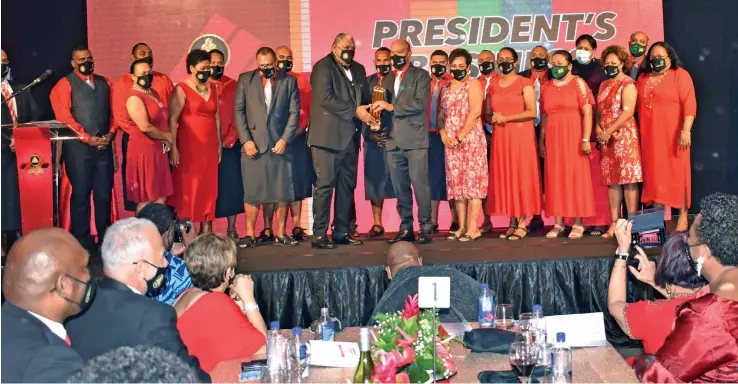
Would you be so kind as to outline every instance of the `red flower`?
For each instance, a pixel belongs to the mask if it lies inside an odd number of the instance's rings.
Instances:
[[[413,296],[408,296],[405,302],[404,309],[402,316],[402,319],[409,319],[413,317],[418,315],[420,311],[418,303],[418,293]]]
[[[396,377],[397,366],[396,355],[400,355],[395,351],[391,351],[396,353],[385,353],[381,355],[379,363],[375,365],[374,369],[374,373],[371,377],[371,380],[376,383],[395,383]]]
[[[401,347],[403,348],[408,347],[412,348],[414,343],[416,342],[418,337],[417,332],[413,338],[412,338],[401,328],[396,326],[396,330],[401,334],[402,338],[397,338],[396,341],[397,346]]]

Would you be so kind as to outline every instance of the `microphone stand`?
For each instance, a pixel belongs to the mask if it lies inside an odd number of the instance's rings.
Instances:
[[[39,83],[38,79],[33,82],[27,85],[23,88],[20,90],[15,92],[6,99],[4,97],[0,105],[5,104],[10,100],[15,98],[18,95],[31,88],[37,84]]]

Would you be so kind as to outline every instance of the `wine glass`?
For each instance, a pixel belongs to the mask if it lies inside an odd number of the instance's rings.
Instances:
[[[523,342],[515,342],[511,344],[509,355],[509,361],[514,371],[519,378],[521,383],[528,383],[530,375],[537,364],[540,351],[539,345]]]
[[[497,304],[495,310],[495,314],[496,324],[498,328],[505,330],[510,329],[514,325],[513,310],[511,304]]]
[[[527,313],[522,313],[519,317],[518,325],[517,329],[517,333],[520,337],[518,338],[522,341],[529,343],[536,343],[537,327],[537,319],[535,314],[529,312]]]

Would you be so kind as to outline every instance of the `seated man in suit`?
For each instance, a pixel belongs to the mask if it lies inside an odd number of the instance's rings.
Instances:
[[[477,300],[480,290],[480,284],[469,276],[452,267],[438,266],[423,266],[422,260],[416,247],[408,242],[401,241],[392,245],[388,251],[385,267],[390,283],[374,310],[371,319],[378,313],[401,311],[408,296],[418,294],[418,278],[422,276],[437,277],[451,277],[451,306],[465,318],[461,320],[452,309],[439,309],[439,315],[442,322],[460,322],[464,320],[471,322],[477,321]]]
[[[88,254],[70,233],[58,228],[49,228],[32,231],[21,238],[10,250],[5,268],[2,289],[7,301],[2,305],[2,347],[5,352],[2,359],[1,377],[4,382],[64,382],[83,367],[83,359],[69,346],[69,339],[63,323],[65,319],[85,309],[92,302],[95,292],[95,283],[87,269]]]
[[[133,218],[117,221],[108,229],[103,240],[102,251],[103,267],[105,278],[100,282],[94,304],[84,313],[68,321],[67,326],[73,347],[86,361],[122,346],[150,345],[159,347],[176,355],[195,369],[201,380],[209,382],[210,378],[201,368],[197,359],[189,355],[176,327],[176,313],[171,306],[146,297],[148,293],[162,288],[167,267],[162,239],[156,227],[148,220]]]
[[[72,383],[197,383],[199,379],[195,371],[178,357],[169,352],[158,347],[147,345],[140,345],[133,347],[120,347],[88,361],[82,371],[74,375],[68,380]]]

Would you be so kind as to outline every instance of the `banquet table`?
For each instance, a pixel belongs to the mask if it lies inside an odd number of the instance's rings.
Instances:
[[[614,348],[608,342],[607,346],[599,347],[577,348],[573,349],[573,381],[577,383],[637,383],[638,381],[631,368]],[[449,381],[457,383],[479,383],[477,376],[479,372],[489,370],[511,370],[507,355],[488,353],[474,353],[463,347],[460,343],[452,342],[451,351],[458,373]],[[310,376],[304,381],[311,383],[345,383],[352,380],[355,368],[331,368],[310,366]],[[247,360],[232,360],[222,362],[211,372],[212,382],[217,383],[239,382],[241,362]],[[359,336],[359,327],[352,327],[336,333],[335,341],[358,342]],[[304,339],[309,339],[310,332],[306,330],[302,333]],[[283,330],[285,334],[291,331]]]

